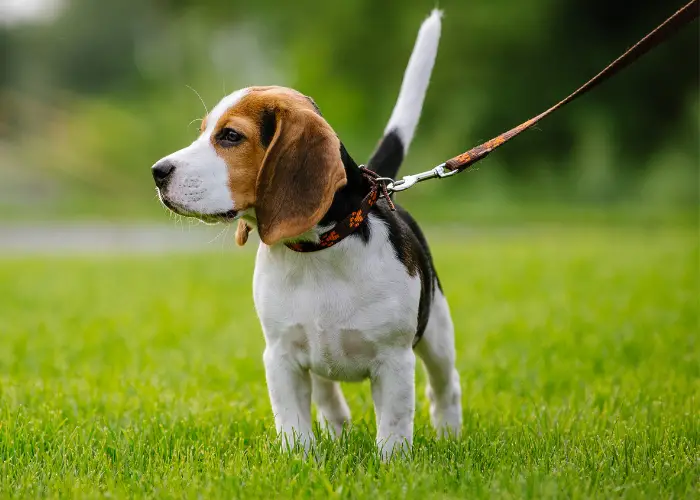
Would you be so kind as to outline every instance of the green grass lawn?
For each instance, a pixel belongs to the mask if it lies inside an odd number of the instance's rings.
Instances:
[[[0,258],[0,491],[3,496],[265,498],[444,498],[651,497],[696,498],[700,471],[698,399],[700,392],[698,237],[695,229],[573,229],[551,231],[532,229],[509,234],[481,233],[460,236],[437,232],[432,238],[437,266],[453,312],[457,332],[458,366],[463,381],[464,435],[457,441],[437,441],[430,427],[420,371],[413,458],[383,464],[374,452],[374,417],[367,383],[345,386],[356,426],[337,443],[322,438],[313,457],[282,453],[276,443],[261,357],[264,343],[251,298],[253,252],[214,245],[211,253],[192,255]]]

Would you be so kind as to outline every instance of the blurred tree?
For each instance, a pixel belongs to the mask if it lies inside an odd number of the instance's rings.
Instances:
[[[84,165],[86,177],[90,167],[127,172],[144,168],[156,156],[195,133],[185,126],[202,108],[186,85],[196,88],[211,105],[225,92],[244,85],[277,83],[292,86],[314,97],[359,162],[367,158],[389,117],[418,27],[435,2],[417,2],[361,0],[326,2],[315,0],[245,2],[229,0],[168,0],[101,2],[94,0],[69,0],[54,23],[0,27],[0,49],[5,70],[0,77],[0,102],[11,102],[0,118],[28,134],[47,114],[35,112],[38,102],[53,108],[61,133],[52,139],[65,148],[65,140],[78,140],[77,123],[81,134],[94,133],[91,156],[70,160]],[[534,115],[572,91],[664,19],[679,5],[647,0],[636,2],[597,0],[531,0],[527,2],[442,0],[439,5],[445,12],[441,48],[408,170],[424,169]],[[540,131],[532,131],[503,149],[487,163],[489,169],[503,169],[511,183],[578,183],[605,194],[604,200],[630,195],[626,181],[652,167],[661,169],[660,152],[674,150],[674,163],[691,177],[697,176],[698,144],[697,102],[699,77],[698,24],[694,25],[593,93],[540,124]],[[131,128],[120,126],[115,136],[109,122],[125,124],[123,113],[131,113],[130,123],[159,123],[148,146],[142,137],[129,137]],[[115,156],[113,150],[120,145],[129,151]]]

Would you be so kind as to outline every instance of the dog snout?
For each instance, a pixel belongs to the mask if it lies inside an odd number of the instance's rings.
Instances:
[[[175,165],[169,161],[162,160],[155,164],[152,168],[152,173],[155,183],[158,188],[162,189],[166,187],[170,178],[175,170]]]

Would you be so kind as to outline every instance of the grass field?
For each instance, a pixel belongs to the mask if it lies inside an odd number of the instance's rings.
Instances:
[[[700,472],[700,384],[698,239],[696,229],[573,229],[555,231],[525,230],[515,233],[433,234],[435,259],[452,309],[457,331],[458,365],[463,381],[464,430],[459,441],[437,441],[430,428],[421,372],[413,458],[383,464],[374,452],[374,422],[368,384],[345,386],[356,426],[337,443],[322,438],[313,457],[281,453],[276,443],[261,359],[263,342],[251,299],[253,253],[214,246],[209,254],[185,255],[0,258],[0,493],[10,497],[49,497],[350,498],[561,498],[600,497],[697,498]]]

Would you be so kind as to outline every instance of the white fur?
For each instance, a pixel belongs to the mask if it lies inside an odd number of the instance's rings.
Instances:
[[[349,238],[330,248],[311,254],[291,251],[283,245],[267,246],[261,243],[258,250],[253,284],[255,306],[262,325],[266,343],[264,358],[268,387],[277,430],[287,444],[299,441],[308,447],[312,438],[311,399],[317,404],[320,421],[337,435],[350,420],[350,412],[337,381],[357,381],[370,378],[377,422],[377,443],[386,457],[411,445],[415,402],[414,376],[415,358],[412,345],[417,325],[417,315],[421,286],[419,277],[410,275],[394,253],[385,224],[370,214],[371,238],[367,244],[356,238]],[[458,434],[461,424],[461,395],[458,375],[454,367],[455,359],[453,329],[446,300],[437,289],[426,330],[416,349],[423,361],[429,378],[428,392],[433,424],[442,433]]]
[[[430,411],[432,424],[441,435],[451,434],[455,435],[459,434],[462,422],[460,378],[455,366],[454,330],[446,297],[437,289],[431,306],[429,319],[423,336],[415,348],[415,352],[422,359],[428,378],[428,383],[426,387],[426,393],[430,401]]]
[[[239,102],[243,97],[249,93],[249,88],[244,88],[239,90],[238,90],[221,99],[208,115],[207,120],[207,126],[202,135],[210,138],[218,121],[226,111]]]
[[[213,109],[207,119],[207,127],[191,145],[167,156],[158,161],[170,161],[176,167],[164,192],[159,192],[160,198],[165,198],[185,215],[205,215],[225,213],[236,208],[229,186],[229,176],[227,163],[217,153],[211,141],[211,136],[219,119],[229,108],[237,103],[249,90],[242,89],[223,98]]]
[[[398,134],[404,146],[404,154],[407,152],[419,120],[424,99],[436,57],[441,31],[441,20],[442,12],[436,9],[431,14],[423,23],[420,29],[406,69],[397,101],[385,130],[385,134],[394,131]]]
[[[290,440],[297,436],[307,443],[311,436],[310,401],[313,375],[316,402],[331,428],[339,431],[350,416],[339,387],[329,381],[358,381],[370,377],[378,422],[377,442],[390,454],[398,443],[411,445],[414,404],[414,355],[411,347],[417,325],[417,314],[421,285],[418,276],[411,277],[402,263],[397,259],[389,242],[388,231],[383,222],[370,215],[371,237],[367,244],[356,238],[349,238],[330,248],[311,254],[297,253],[281,245],[271,247],[261,244],[257,255],[254,279],[254,300],[266,340],[264,357],[270,395],[277,428],[283,438]]]

